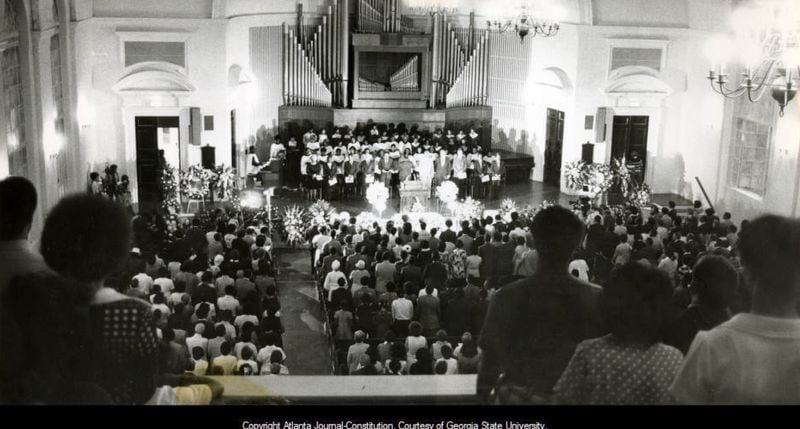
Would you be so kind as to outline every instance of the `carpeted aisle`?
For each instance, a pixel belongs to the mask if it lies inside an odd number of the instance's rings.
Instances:
[[[280,271],[277,278],[281,308],[281,320],[285,330],[283,337],[284,347],[287,357],[287,365],[292,375],[331,375],[331,360],[328,337],[325,333],[321,306],[318,299],[313,277],[311,273],[309,252],[304,249],[275,249]]]

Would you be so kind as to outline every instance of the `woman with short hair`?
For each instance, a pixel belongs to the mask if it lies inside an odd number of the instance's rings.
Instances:
[[[614,270],[603,290],[601,306],[611,334],[605,336],[580,342],[569,364],[554,387],[555,402],[559,404],[612,404],[617,405],[636,404],[657,405],[670,403],[671,399],[668,390],[680,367],[684,355],[676,348],[661,343],[661,336],[670,311],[670,300],[672,293],[671,281],[663,271],[635,262],[631,262]]]

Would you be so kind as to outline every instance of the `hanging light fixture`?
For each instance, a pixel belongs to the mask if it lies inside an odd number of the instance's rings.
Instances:
[[[513,31],[520,37],[520,42],[524,43],[525,38],[529,35],[535,36],[538,35],[545,37],[555,36],[559,30],[559,24],[555,8],[548,13],[539,13],[531,6],[524,2],[516,7],[511,8],[509,13],[503,14],[499,17],[487,20],[487,26],[491,31],[502,33]]]
[[[800,4],[794,0],[783,0],[779,1],[754,1],[735,10],[732,16],[733,37],[719,36],[710,39],[706,47],[706,53],[714,64],[707,77],[714,91],[728,98],[734,98],[746,95],[751,102],[758,102],[767,91],[780,107],[779,116],[783,117],[785,108],[796,95],[800,77]],[[726,65],[732,65],[738,70],[742,70],[738,79],[732,79],[726,71]]]

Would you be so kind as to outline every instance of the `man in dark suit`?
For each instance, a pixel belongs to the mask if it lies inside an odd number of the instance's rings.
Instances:
[[[454,290],[452,297],[448,302],[443,313],[443,326],[445,330],[449,335],[460,336],[465,332],[473,330],[475,318],[475,304],[466,297],[462,286]]]
[[[537,270],[533,276],[513,282],[499,290],[492,298],[480,337],[480,346],[483,351],[482,362],[477,381],[478,396],[488,401],[492,389],[497,388],[499,403],[510,403],[514,394],[504,396],[502,392],[526,392],[523,397],[514,401],[527,403],[546,402],[558,378],[566,367],[577,346],[582,340],[603,335],[606,331],[598,314],[600,287],[571,276],[566,270],[571,256],[583,237],[584,225],[571,210],[558,206],[551,206],[537,213],[531,229],[539,259]],[[502,385],[498,386],[498,379],[502,373]]]
[[[423,272],[423,280],[425,281],[429,280],[436,289],[444,290],[448,275],[447,268],[440,261],[440,256],[438,252],[432,254],[432,262],[426,266]]]
[[[322,268],[322,273],[321,273],[323,277],[332,271],[332,266],[333,262],[338,260],[338,254],[335,247],[328,248],[327,256],[323,257]]]
[[[497,264],[498,254],[497,250],[502,244],[502,236],[500,232],[495,231],[490,242],[483,244],[479,249],[479,256],[481,256],[480,273],[482,278],[488,279],[497,275]]]
[[[193,305],[203,302],[209,303],[213,305],[216,304],[218,296],[218,292],[212,283],[214,278],[210,272],[207,271],[202,274],[202,281],[194,290],[191,296]]]
[[[415,319],[421,323],[423,327],[423,335],[428,336],[433,336],[439,330],[440,324],[440,310],[441,312],[440,299],[434,295],[434,285],[428,280],[425,290],[426,294],[420,296],[417,300],[416,312]]]
[[[602,224],[603,218],[599,215],[595,215],[592,225],[588,229],[586,241],[586,250],[593,256],[595,252],[599,251],[606,229]]]
[[[455,243],[457,237],[455,232],[451,229],[453,224],[451,219],[447,219],[445,222],[446,229],[441,232],[439,239],[443,242],[448,242]]]
[[[417,264],[423,269],[432,262],[432,253],[430,247],[429,249],[429,244],[428,240],[422,240],[420,246],[420,250],[417,256]]]
[[[514,267],[513,261],[516,245],[510,238],[509,240],[500,244],[495,251],[495,274],[493,275],[500,277],[513,275]],[[507,239],[507,236],[500,239]]]
[[[431,236],[428,241],[429,241],[429,249],[430,247],[432,253],[438,253],[440,245],[440,239],[436,237],[437,232],[438,234],[438,229],[436,228],[432,228],[430,232]]]
[[[495,230],[496,231],[502,233],[506,232],[506,226],[504,222],[503,223],[502,218],[499,214],[495,216],[493,226]]]

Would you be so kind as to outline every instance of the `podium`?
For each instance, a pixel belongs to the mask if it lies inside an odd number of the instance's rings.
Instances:
[[[415,202],[417,201],[427,209],[429,196],[430,196],[430,184],[419,180],[406,180],[408,181],[401,182],[399,187],[400,197],[400,213],[405,213],[410,212]]]

